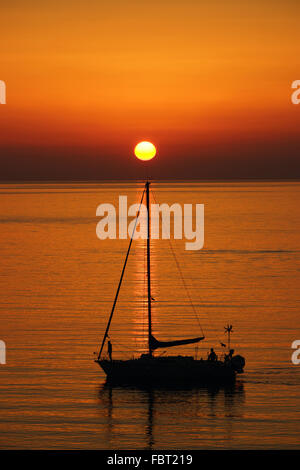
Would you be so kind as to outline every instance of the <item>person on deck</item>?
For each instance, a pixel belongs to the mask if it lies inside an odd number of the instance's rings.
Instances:
[[[225,355],[225,362],[230,362],[232,359],[234,353],[234,349],[230,349],[229,353]]]
[[[112,345],[109,339],[108,342],[108,355],[111,362],[112,360]]]
[[[208,356],[208,360],[211,361],[217,361],[217,357],[216,353],[215,353],[213,348],[211,348],[210,353]]]

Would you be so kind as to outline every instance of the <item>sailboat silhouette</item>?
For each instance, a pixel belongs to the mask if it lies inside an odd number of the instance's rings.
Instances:
[[[144,383],[154,384],[160,385],[164,383],[183,383],[187,384],[200,383],[219,383],[234,382],[237,373],[242,373],[245,363],[244,357],[237,355],[228,355],[225,361],[196,359],[191,356],[160,356],[156,357],[153,353],[156,349],[198,343],[206,338],[204,336],[200,336],[187,339],[182,339],[171,341],[161,341],[156,339],[152,333],[152,319],[151,302],[153,299],[151,295],[151,263],[150,240],[150,193],[149,195],[150,182],[147,180],[141,199],[140,208],[146,193],[147,215],[147,287],[148,319],[148,354],[142,354],[139,359],[119,360],[112,359],[111,354],[109,360],[102,357],[103,349],[108,336],[109,330],[117,302],[131,248],[133,237],[140,211],[138,212],[132,236],[130,241],[117,290],[107,325],[96,362],[103,369],[107,376],[107,380],[123,384],[133,383],[137,384]]]

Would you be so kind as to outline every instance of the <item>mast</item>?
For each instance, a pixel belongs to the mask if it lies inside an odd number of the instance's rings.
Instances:
[[[147,215],[147,278],[148,284],[147,282],[148,288],[148,339],[149,355],[152,356],[151,340],[152,334],[152,330],[151,307],[151,276],[150,253],[150,202],[149,189],[150,183],[148,180],[146,183],[146,193]]]

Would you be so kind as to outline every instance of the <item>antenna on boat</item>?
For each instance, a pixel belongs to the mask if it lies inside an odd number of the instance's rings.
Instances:
[[[230,336],[233,331],[233,326],[228,324],[226,325],[228,326],[224,327],[225,331],[225,335],[227,332],[228,336],[228,350],[230,353]]]

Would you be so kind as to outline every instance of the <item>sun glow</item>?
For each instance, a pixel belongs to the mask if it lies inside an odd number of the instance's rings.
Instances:
[[[135,156],[139,159],[144,161],[151,160],[156,154],[156,149],[154,145],[150,142],[146,141],[141,141],[143,142],[138,143],[135,148],[134,150]]]

